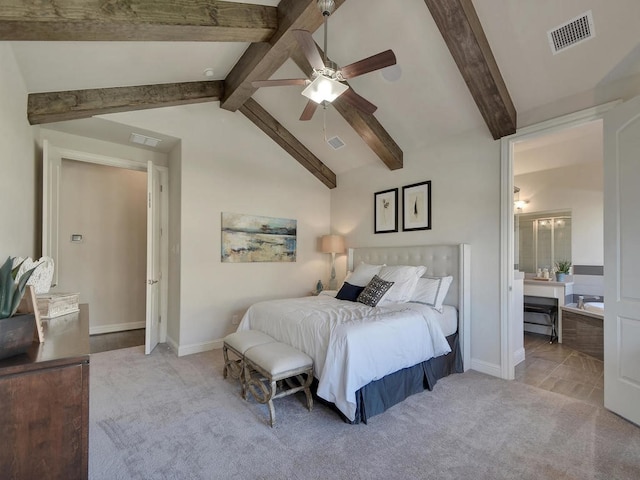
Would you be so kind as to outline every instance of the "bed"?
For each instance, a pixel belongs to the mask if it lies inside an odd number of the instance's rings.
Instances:
[[[438,380],[452,373],[462,372],[469,364],[468,323],[470,246],[452,245],[401,247],[372,247],[349,249],[348,268],[354,281],[364,269],[384,265],[381,276],[392,270],[412,270],[401,266],[409,266],[421,276],[422,270],[414,268],[423,265],[428,268],[419,285],[448,277],[451,282],[441,307],[422,301],[422,297],[387,300],[373,307],[357,302],[334,298],[335,292],[301,298],[260,302],[251,306],[243,317],[238,330],[256,329],[303,351],[313,358],[316,394],[320,399],[334,406],[348,423],[364,422],[417,392],[433,388]]]

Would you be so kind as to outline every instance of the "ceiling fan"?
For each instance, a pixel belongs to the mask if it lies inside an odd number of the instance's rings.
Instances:
[[[296,85],[305,85],[306,87],[302,92],[309,100],[301,115],[300,120],[310,120],[320,104],[325,107],[339,96],[356,108],[368,114],[374,113],[377,107],[373,104],[356,93],[346,84],[346,80],[396,64],[396,58],[392,50],[385,51],[340,68],[333,62],[329,60],[327,54],[328,18],[335,9],[335,0],[317,0],[318,7],[324,18],[324,58],[321,56],[310,32],[305,30],[292,30],[293,35],[313,69],[312,78],[261,80],[251,82],[254,88],[262,87]]]

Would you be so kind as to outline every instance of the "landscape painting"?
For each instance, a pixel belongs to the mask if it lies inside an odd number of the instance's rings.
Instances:
[[[221,226],[222,234],[221,249],[221,261],[227,263],[260,262],[296,262],[297,232],[297,220],[228,213],[223,212]]]

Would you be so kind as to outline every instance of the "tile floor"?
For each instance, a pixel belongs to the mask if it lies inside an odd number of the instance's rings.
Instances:
[[[524,343],[526,360],[515,367],[515,380],[540,388],[562,394],[600,406],[604,406],[604,378],[602,361],[557,343],[549,344],[548,336],[525,332]]]
[[[127,331],[96,335],[90,335],[90,353],[95,353],[137,346],[145,344],[145,329],[136,329]]]

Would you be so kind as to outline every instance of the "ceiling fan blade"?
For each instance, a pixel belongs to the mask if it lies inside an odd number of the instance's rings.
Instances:
[[[314,100],[309,100],[306,105],[301,115],[300,120],[302,121],[306,121],[311,120],[319,104],[313,101]]]
[[[254,88],[266,87],[279,86],[302,85],[306,85],[310,81],[307,79],[275,79],[271,80],[258,80],[251,83]]]
[[[376,106],[358,94],[351,88],[348,89],[337,98],[342,99],[365,113],[369,114],[373,114],[377,110],[377,106]]]
[[[396,64],[396,57],[392,50],[388,50],[367,58],[341,68],[341,71],[343,78],[348,79]]]
[[[320,70],[324,69],[325,65],[311,34],[311,33],[305,30],[295,29],[290,32],[292,32],[312,68],[316,70]]]

